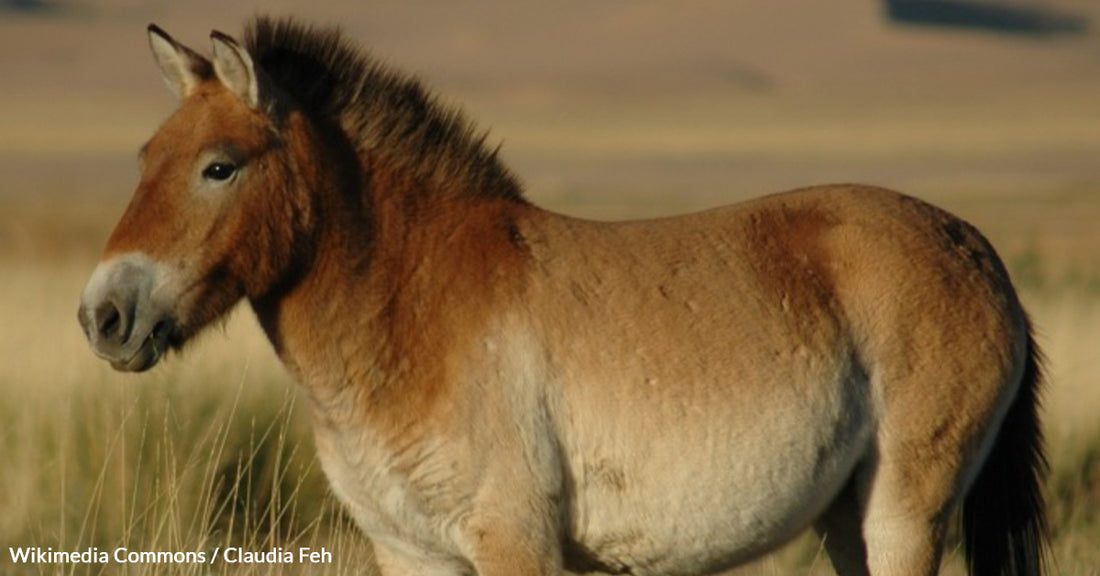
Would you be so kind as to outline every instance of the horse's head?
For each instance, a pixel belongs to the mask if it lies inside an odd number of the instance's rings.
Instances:
[[[141,180],[128,207],[108,241],[104,255],[83,292],[78,317],[94,352],[120,370],[141,371],[153,367],[168,349],[180,346],[192,335],[227,311],[244,296],[259,297],[285,277],[294,260],[296,246],[312,210],[301,190],[302,173],[295,155],[302,153],[292,134],[301,131],[299,115],[276,111],[285,106],[246,50],[225,34],[212,33],[213,53],[209,60],[177,42],[155,26],[149,26],[150,47],[166,81],[181,100],[180,106],[141,150]]]

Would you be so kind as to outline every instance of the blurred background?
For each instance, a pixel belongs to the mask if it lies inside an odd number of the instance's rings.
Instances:
[[[653,0],[601,0],[378,3],[328,0],[291,2],[0,0],[0,455],[0,545],[71,548],[206,549],[232,542],[258,547],[327,544],[338,559],[325,572],[352,572],[370,563],[368,551],[329,496],[312,456],[309,427],[294,389],[246,311],[150,374],[117,375],[91,357],[74,318],[78,295],[138,179],[137,150],[176,105],[148,54],[145,26],[152,21],[204,53],[211,28],[235,34],[254,13],[291,14],[321,24],[338,24],[382,60],[419,76],[449,103],[460,105],[501,149],[502,157],[525,182],[529,199],[548,208],[595,219],[624,219],[683,213],[809,184],[859,182],[891,187],[941,205],[979,226],[999,249],[1020,288],[1050,359],[1046,419],[1054,471],[1050,485],[1059,574],[1100,574],[1100,257],[1100,4],[1090,0],[706,0],[672,3]],[[738,574],[831,573],[816,541],[804,540]],[[946,561],[958,573],[957,550]]]

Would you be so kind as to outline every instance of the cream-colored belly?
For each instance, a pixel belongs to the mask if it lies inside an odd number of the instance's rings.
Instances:
[[[860,382],[835,382],[817,398],[800,403],[761,404],[754,411],[733,410],[723,416],[721,406],[700,408],[699,421],[679,410],[655,409],[635,419],[631,411],[605,412],[590,424],[592,435],[578,436],[568,458],[572,484],[569,535],[583,558],[611,570],[629,569],[633,575],[707,573],[763,554],[797,535],[817,517],[845,484],[858,460],[867,455],[871,429]],[[725,402],[737,403],[735,395]]]

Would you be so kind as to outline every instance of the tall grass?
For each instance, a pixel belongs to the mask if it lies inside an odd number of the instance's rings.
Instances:
[[[370,549],[331,496],[316,463],[305,402],[277,362],[247,310],[237,311],[230,321],[148,374],[117,375],[90,354],[74,318],[78,294],[94,258],[77,250],[75,257],[0,255],[0,478],[0,573],[117,573],[119,565],[13,565],[7,547],[38,547],[66,550],[206,551],[237,545],[248,550],[325,548],[333,554],[333,564],[323,565],[139,565],[126,567],[127,573],[303,573],[346,574],[373,570]],[[1076,284],[1059,289],[1048,281],[1025,295],[1050,361],[1045,417],[1053,467],[1049,489],[1058,574],[1097,574],[1100,557],[1100,430],[1095,414],[1100,405],[1100,364],[1093,349],[1100,338],[1100,294]],[[828,574],[832,571],[818,541],[808,537],[735,574]],[[946,561],[948,574],[962,574],[957,550]]]

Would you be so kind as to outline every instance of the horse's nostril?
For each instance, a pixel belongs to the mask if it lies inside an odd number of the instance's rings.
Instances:
[[[104,340],[112,340],[118,342],[122,341],[124,331],[122,314],[118,308],[113,302],[107,301],[96,307],[93,317],[94,323],[98,337]]]

